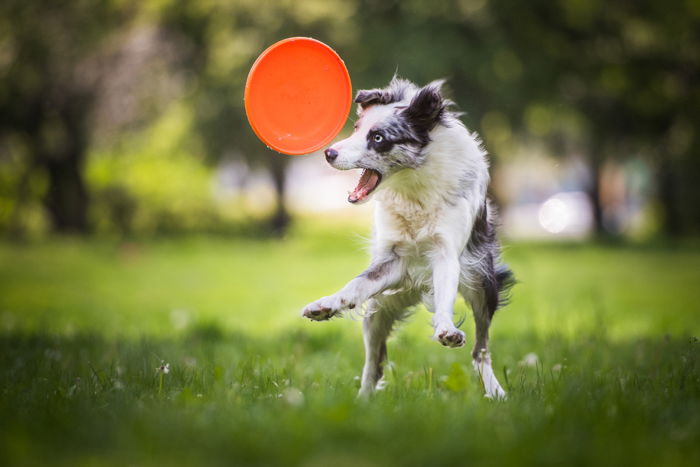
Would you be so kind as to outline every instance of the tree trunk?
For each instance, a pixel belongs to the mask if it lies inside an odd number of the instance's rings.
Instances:
[[[663,207],[664,213],[664,219],[663,230],[666,235],[670,237],[679,237],[682,233],[683,229],[681,217],[678,206],[677,187],[677,179],[672,162],[668,157],[661,155],[658,171],[658,193],[659,201]]]
[[[88,234],[88,209],[89,199],[83,176],[83,168],[87,147],[87,135],[86,122],[89,99],[79,93],[59,100],[55,120],[45,120],[44,125],[51,125],[60,137],[55,139],[60,142],[41,141],[36,149],[37,163],[45,169],[48,177],[48,188],[44,201],[54,232],[70,234]]]
[[[88,196],[82,173],[82,164],[84,157],[80,150],[65,154],[60,157],[42,157],[48,177],[49,184],[44,203],[48,211],[54,231],[58,233],[84,234],[88,232]]]
[[[275,157],[270,164],[270,170],[273,181],[273,185],[275,190],[276,200],[275,212],[272,217],[270,223],[273,233],[278,236],[282,236],[287,230],[291,222],[291,218],[286,208],[285,200],[286,186],[286,170],[287,162],[280,157]]]
[[[600,182],[601,178],[602,158],[599,153],[589,155],[590,162],[589,167],[591,171],[591,182],[587,190],[588,197],[591,204],[593,225],[592,224],[593,234],[597,237],[601,237],[605,235],[606,231],[604,227],[603,212],[603,208],[601,200],[601,191]]]

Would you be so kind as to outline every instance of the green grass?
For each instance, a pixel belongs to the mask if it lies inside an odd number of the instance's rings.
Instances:
[[[695,245],[675,248],[622,246],[513,244],[506,249],[506,257],[520,279],[510,306],[498,313],[491,331],[495,370],[509,393],[508,401],[495,402],[485,399],[469,363],[469,349],[445,349],[430,340],[429,314],[421,307],[389,342],[388,388],[366,404],[354,400],[363,358],[359,320],[338,319],[325,323],[310,323],[299,318],[299,310],[310,301],[334,291],[363,268],[367,259],[361,238],[347,229],[334,231],[299,229],[284,241],[194,237],[122,244],[58,240],[28,245],[0,244],[0,465],[246,465],[367,466],[490,465],[700,465],[700,341],[700,275],[700,249]],[[540,357],[536,367],[520,363],[529,352]],[[167,361],[172,370],[161,379],[156,367]],[[470,337],[474,327],[469,318],[462,327]],[[469,312],[463,303],[457,303],[457,315]]]

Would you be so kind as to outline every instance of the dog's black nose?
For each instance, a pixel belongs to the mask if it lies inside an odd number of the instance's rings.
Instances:
[[[336,149],[329,148],[324,151],[326,159],[328,162],[332,162],[338,157],[338,153]]]

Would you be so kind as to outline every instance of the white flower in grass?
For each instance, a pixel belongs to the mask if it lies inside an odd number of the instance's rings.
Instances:
[[[563,365],[559,363],[553,365],[552,370],[553,372],[557,372],[557,373],[562,371],[563,367]]]
[[[289,387],[280,395],[285,401],[288,404],[293,407],[299,407],[303,405],[304,401],[304,395],[298,388]]]
[[[164,376],[169,373],[170,369],[169,363],[164,363],[166,362],[162,361],[160,366],[156,368],[156,370],[159,375],[159,382],[158,391],[159,397],[162,393],[164,384]]]
[[[520,363],[520,365],[525,366],[532,367],[536,367],[539,362],[539,358],[538,358],[537,354],[531,352],[531,353],[526,354],[523,358]]]

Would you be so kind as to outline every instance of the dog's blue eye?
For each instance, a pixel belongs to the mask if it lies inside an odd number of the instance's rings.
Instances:
[[[383,141],[383,136],[379,134],[376,134],[373,138],[374,142],[379,143]]]

